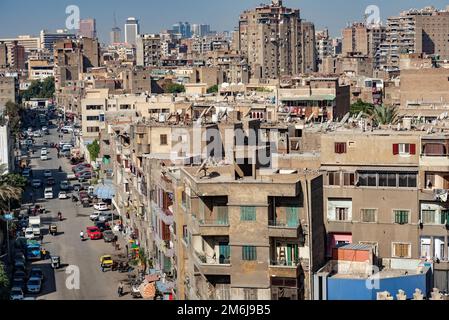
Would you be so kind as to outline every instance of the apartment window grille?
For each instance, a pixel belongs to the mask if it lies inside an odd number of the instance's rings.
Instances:
[[[441,213],[441,221],[440,219],[441,224],[449,224],[449,210],[442,210]]]
[[[349,208],[342,207],[338,207],[334,210],[336,210],[336,216],[335,216],[337,221],[348,221],[349,219]]]
[[[244,296],[244,300],[250,301],[254,301],[258,300],[258,290],[256,289],[250,288],[247,288],[243,289]]]
[[[164,135],[160,135],[160,145],[168,145],[168,140],[167,135],[163,134]]]

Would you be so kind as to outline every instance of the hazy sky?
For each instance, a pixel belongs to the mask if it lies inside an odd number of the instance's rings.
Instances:
[[[64,28],[66,19],[65,8],[69,5],[78,5],[80,9],[82,18],[92,17],[96,18],[98,33],[102,41],[109,41],[109,33],[113,25],[113,13],[116,12],[118,25],[122,30],[125,19],[131,15],[141,20],[141,33],[156,33],[163,29],[167,29],[178,21],[188,21],[192,23],[209,23],[213,30],[221,31],[234,29],[238,21],[238,16],[243,10],[251,8],[263,2],[267,3],[271,0],[138,0],[28,0],[21,1],[15,0],[0,0],[0,37],[10,37],[22,34],[38,34],[41,29],[47,29],[52,30]],[[284,4],[291,8],[300,8],[302,17],[315,23],[316,29],[320,29],[327,26],[333,36],[341,35],[341,30],[348,22],[362,19],[365,9],[369,5],[377,5],[380,9],[380,14],[382,21],[392,15],[397,15],[400,11],[410,8],[419,8],[430,5],[443,9],[449,2],[438,0],[429,1],[423,0],[304,0],[284,0]]]

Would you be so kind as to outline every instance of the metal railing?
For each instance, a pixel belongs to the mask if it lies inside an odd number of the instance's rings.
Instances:
[[[271,266],[288,267],[296,267],[301,264],[301,259],[297,258],[290,261],[288,261],[284,259],[280,259],[270,260],[270,264]]]
[[[299,221],[295,224],[290,223],[282,221],[274,220],[269,220],[268,223],[269,226],[274,227],[290,228],[295,229],[299,227],[300,225]]]

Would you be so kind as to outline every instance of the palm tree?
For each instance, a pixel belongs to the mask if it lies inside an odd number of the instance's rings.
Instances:
[[[372,114],[374,107],[374,105],[370,103],[365,102],[360,99],[359,100],[350,106],[350,111],[351,115],[358,115],[361,111],[364,116]]]
[[[391,107],[383,105],[379,106],[377,106],[373,109],[371,118],[379,125],[383,125],[396,124],[398,120],[398,111],[396,107]]]
[[[22,195],[22,189],[18,187],[16,187],[10,184],[10,180],[9,182],[5,177],[8,171],[8,170],[5,164],[1,164],[0,167],[0,199],[3,203],[11,199],[16,200],[20,200]]]

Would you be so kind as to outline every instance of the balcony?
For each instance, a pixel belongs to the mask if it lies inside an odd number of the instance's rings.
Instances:
[[[224,209],[217,210],[217,217],[213,218],[215,217],[205,219],[201,219],[198,221],[199,225],[199,231],[202,236],[229,236],[229,223],[227,207],[220,207]],[[214,213],[211,215],[214,215],[215,211]]]
[[[290,278],[297,278],[299,275],[301,268],[301,261],[300,259],[296,259],[293,261],[289,261],[277,259],[270,261],[269,270],[269,276],[271,277]]]
[[[174,249],[172,248],[171,247],[170,241],[165,240],[161,239],[159,235],[156,233],[154,233],[154,241],[157,247],[165,256],[169,258],[173,258],[174,254]]]
[[[288,223],[271,220],[270,220],[268,224],[269,237],[284,238],[299,238],[302,234],[302,228],[300,224],[288,224]]]
[[[168,209],[163,209],[158,206],[154,201],[151,201],[151,207],[152,209],[161,220],[167,225],[172,225],[174,221],[174,217],[172,212]]]
[[[225,259],[211,258],[207,257],[205,253],[200,253],[202,252],[195,251],[194,255],[196,264],[202,274],[207,275],[229,275],[231,266],[229,259]]]
[[[422,154],[420,157],[420,166],[431,167],[436,167],[434,166],[441,167],[445,167],[445,170],[449,171],[449,155],[443,155],[445,154],[437,155]]]

